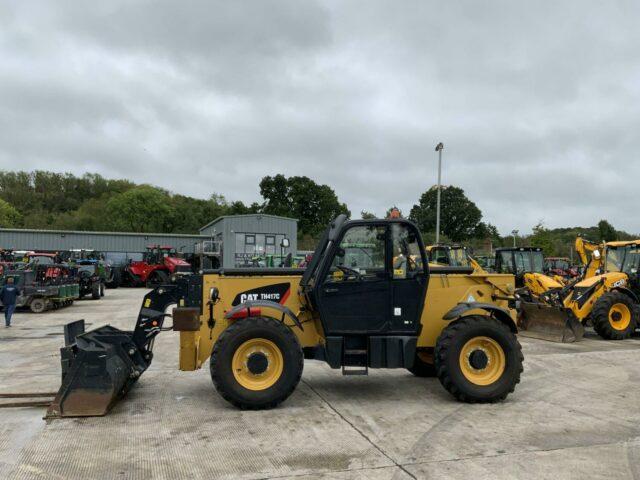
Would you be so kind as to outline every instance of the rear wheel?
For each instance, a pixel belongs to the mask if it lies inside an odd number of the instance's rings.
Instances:
[[[106,287],[108,288],[112,288],[114,289],[119,287],[121,282],[121,274],[120,267],[112,267],[110,280],[106,282]]]
[[[100,287],[101,283],[99,282],[93,282],[91,286],[91,293],[92,299],[99,299],[100,297]]]
[[[618,291],[611,291],[602,295],[596,302],[593,308],[591,316],[594,329],[602,338],[609,340],[620,340],[631,337],[637,325],[637,310],[632,299],[623,293]]]
[[[157,270],[151,274],[151,276],[147,279],[146,286],[148,288],[156,288],[161,285],[168,283],[169,279],[169,275],[165,272],[160,270]]]
[[[413,366],[407,369],[413,374],[418,377],[432,377],[436,376],[436,371],[434,363],[434,358],[433,353],[430,353],[423,350],[418,350],[416,353]]]
[[[489,403],[504,400],[509,393],[513,392],[523,370],[522,364],[523,358],[521,347],[514,334],[507,326],[494,318],[482,316],[467,316],[453,323],[444,329],[437,341],[435,349],[435,366],[438,378],[446,390],[459,400],[470,403]]]
[[[43,313],[47,308],[47,301],[43,298],[35,298],[31,301],[30,305],[30,308],[33,313]]]
[[[225,400],[242,409],[268,409],[276,406],[287,398],[293,392],[300,380],[303,368],[303,353],[297,338],[290,329],[279,322],[270,318],[256,317],[239,321],[229,326],[220,336],[214,346],[210,361],[211,376],[217,390]]]

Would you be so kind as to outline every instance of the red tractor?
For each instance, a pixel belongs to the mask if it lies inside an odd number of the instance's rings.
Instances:
[[[191,268],[190,264],[178,257],[175,249],[169,246],[151,245],[147,247],[142,261],[133,261],[126,266],[125,271],[125,281],[132,286],[140,286],[144,285],[148,288],[155,288],[162,284],[168,283],[170,275],[175,273],[182,274],[191,273]]]
[[[546,275],[552,276],[557,275],[567,279],[573,279],[579,275],[578,269],[574,266],[572,266],[569,259],[565,257],[545,257],[543,270]]]

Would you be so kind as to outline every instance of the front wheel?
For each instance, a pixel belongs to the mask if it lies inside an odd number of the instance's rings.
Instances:
[[[30,308],[33,313],[42,313],[46,311],[48,306],[48,305],[47,301],[43,298],[34,298],[31,302],[30,304]]]
[[[602,338],[609,340],[620,340],[631,337],[636,328],[637,320],[637,310],[633,301],[630,297],[619,291],[611,291],[602,295],[596,302],[593,308],[591,317],[594,329]]]
[[[470,403],[489,403],[504,400],[509,393],[513,392],[523,370],[523,357],[520,345],[514,333],[500,321],[490,317],[474,315],[462,318],[444,329],[437,341],[435,349],[435,364],[437,375],[442,385],[458,400]]]
[[[241,320],[229,326],[220,336],[214,346],[210,361],[211,377],[217,390],[225,400],[239,408],[256,410],[273,408],[289,397],[299,382],[302,374],[304,357],[301,347],[296,337],[288,327],[273,319],[261,317],[255,317]]]

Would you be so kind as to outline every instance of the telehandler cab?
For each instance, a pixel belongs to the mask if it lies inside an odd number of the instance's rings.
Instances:
[[[445,389],[462,402],[493,402],[505,399],[520,380],[523,357],[516,337],[515,310],[509,307],[514,288],[512,275],[474,274],[471,268],[429,267],[420,234],[414,224],[403,219],[349,221],[342,214],[326,229],[307,269],[227,269],[206,271],[200,275],[175,276],[172,283],[160,286],[146,295],[133,333],[106,326],[84,333],[83,323],[74,322],[65,326],[65,346],[62,350],[62,385],[47,415],[56,417],[104,415],[118,398],[125,394],[150,365],[154,338],[160,331],[171,329],[180,332],[180,369],[188,371],[201,368],[209,357],[212,380],[221,396],[238,408],[261,409],[275,407],[292,393],[301,378],[304,359],[322,360],[347,375],[366,375],[370,368],[405,368],[417,376],[437,376]],[[172,328],[163,328],[165,310],[174,303]]]

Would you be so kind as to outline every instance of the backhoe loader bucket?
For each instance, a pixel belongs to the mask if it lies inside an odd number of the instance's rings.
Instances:
[[[518,320],[519,334],[523,336],[535,338],[562,343],[571,343],[581,340],[584,334],[584,327],[571,313],[560,307],[551,306],[541,303],[521,301],[521,309]]]
[[[107,325],[85,333],[83,320],[65,325],[65,347],[61,348],[62,384],[53,402],[47,412],[47,418],[57,417],[101,416],[106,414],[118,399],[127,392],[149,365],[150,361],[144,358],[134,343],[132,332],[123,331]]]

